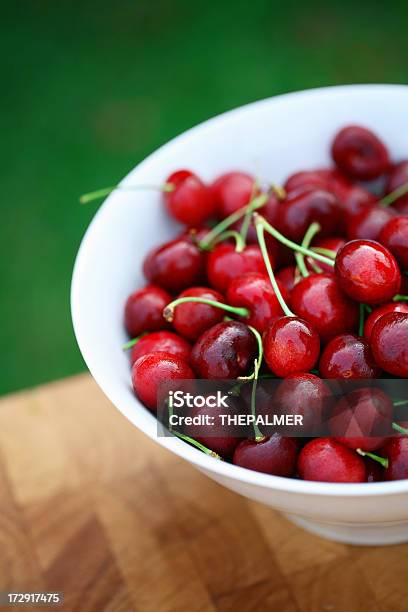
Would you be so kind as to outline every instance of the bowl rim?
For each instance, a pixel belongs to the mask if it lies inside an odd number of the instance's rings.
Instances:
[[[408,479],[370,483],[333,483],[303,480],[272,475],[254,471],[226,462],[214,459],[175,437],[159,437],[144,423],[137,423],[136,419],[130,422],[158,444],[193,464],[198,468],[216,475],[260,487],[283,492],[314,496],[345,497],[363,497],[377,495],[393,495],[408,492]],[[345,92],[355,93],[367,91],[372,95],[376,93],[394,92],[408,95],[408,85],[398,84],[352,84],[314,88],[286,93],[262,99],[234,108],[204,121],[181,133],[156,149],[135,166],[119,183],[125,184],[136,169],[140,169],[150,161],[152,157],[164,151],[183,138],[192,136],[195,132],[221,123],[239,113],[252,111],[275,102],[282,102],[296,98],[305,98],[334,95]],[[81,273],[82,263],[86,257],[86,246],[97,224],[101,222],[103,211],[110,205],[111,195],[99,206],[81,241],[73,268],[70,297],[71,315],[75,336],[84,361],[95,381],[115,407],[126,418],[130,420],[125,411],[120,408],[121,401],[113,385],[102,377],[92,363],[92,348],[87,343],[81,331],[80,310],[79,280]],[[146,409],[135,397],[135,407]]]

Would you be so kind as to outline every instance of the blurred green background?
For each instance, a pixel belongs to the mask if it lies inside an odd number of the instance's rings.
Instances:
[[[79,207],[78,194],[116,182],[150,151],[189,127],[223,111],[254,100],[284,92],[323,85],[362,82],[408,82],[407,2],[375,3],[369,0],[326,2],[220,1],[157,0],[128,1],[40,0],[33,2],[2,2],[0,29],[1,94],[0,98],[1,158],[1,295],[0,310],[2,355],[0,371],[0,394],[71,374],[84,368],[71,328],[69,305],[69,286],[74,257],[83,233],[97,207]]]

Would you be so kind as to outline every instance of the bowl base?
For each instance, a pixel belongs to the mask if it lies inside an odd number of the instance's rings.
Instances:
[[[334,523],[318,522],[294,515],[289,514],[285,514],[286,518],[293,523],[309,532],[324,538],[335,541],[354,545],[371,546],[391,545],[408,542],[408,522],[398,523],[397,524],[381,523],[369,525],[354,524],[338,524]]]

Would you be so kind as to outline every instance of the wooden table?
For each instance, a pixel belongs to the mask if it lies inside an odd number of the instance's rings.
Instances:
[[[304,532],[291,524],[274,511],[227,491],[145,437],[116,411],[87,374],[0,399],[0,590],[56,590],[65,592],[64,610],[125,612],[139,610],[144,612],[187,611],[336,611],[340,612],[408,610],[408,546],[360,548],[325,541]]]

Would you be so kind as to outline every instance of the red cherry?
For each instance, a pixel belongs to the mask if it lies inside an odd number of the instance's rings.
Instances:
[[[311,325],[306,321],[300,318],[286,316],[271,322],[265,333],[264,340],[264,354],[267,365],[274,374],[279,377],[284,377],[296,373],[307,372],[314,367],[319,357],[320,343],[318,335]]]
[[[401,281],[401,275],[396,260],[389,250],[376,242],[362,239],[348,242],[338,252],[335,262],[335,272],[342,289],[348,296],[357,301],[369,304],[376,304],[388,301],[399,292]]]
[[[378,378],[381,372],[375,361],[368,342],[362,338],[352,334],[341,334],[330,341],[323,350],[320,360],[319,367],[319,371],[322,378],[332,379],[337,378],[346,379],[350,378],[354,379],[365,378]]]
[[[180,358],[165,352],[157,352],[145,355],[137,360],[133,365],[132,370],[132,380],[134,392],[137,396],[150,410],[157,411],[157,397],[159,385],[164,381],[175,380],[187,380],[194,379],[195,375],[188,364]]]
[[[193,407],[190,411],[188,417],[204,419],[208,417],[213,420],[211,425],[184,425],[184,433],[188,436],[196,440],[225,459],[231,459],[235,449],[241,440],[238,436],[237,428],[223,424],[220,415],[226,413],[226,409],[221,407],[209,407],[206,405],[202,407]],[[233,406],[229,405],[228,414],[239,412]]]
[[[210,189],[201,181],[197,175],[188,170],[179,170],[168,177],[166,184],[173,185],[173,190],[164,192],[164,198],[169,214],[182,223],[189,226],[199,225],[214,215],[215,211],[215,204]]]
[[[135,337],[146,331],[154,331],[168,328],[169,326],[163,317],[163,310],[167,304],[171,301],[171,296],[161,288],[154,285],[148,285],[145,287],[137,290],[128,297],[125,307],[124,320],[126,329],[130,336]]]
[[[191,347],[188,342],[173,332],[167,331],[157,331],[141,337],[133,347],[131,353],[131,362],[132,364],[144,355],[156,352],[164,352],[180,358],[185,361],[188,361],[191,353]]]
[[[194,369],[201,378],[216,379],[229,379],[244,375],[253,364],[257,348],[257,344],[254,336],[247,326],[240,322],[234,321],[220,323],[205,331],[196,342],[193,347],[191,357],[191,363]]]
[[[143,268],[144,275],[149,281],[158,285],[172,292],[178,292],[189,286],[197,284],[202,280],[204,273],[204,259],[203,254],[196,246],[186,239],[180,238],[164,244],[150,251],[144,261]]]
[[[282,316],[283,312],[278,300],[267,275],[256,273],[250,273],[233,279],[229,285],[227,293],[227,300],[230,305],[235,306],[246,307],[250,311],[250,315],[244,319],[244,322],[256,328],[260,333],[264,332],[270,320],[278,316]],[[281,291],[285,292],[284,288],[280,287]]]
[[[346,215],[347,220],[348,219],[360,213],[376,204],[378,200],[373,194],[359,185],[352,184],[346,191],[345,189],[341,198],[338,196]]]
[[[360,238],[372,240],[379,240],[380,232],[389,221],[394,218],[395,212],[390,208],[386,208],[375,205],[367,208],[350,218],[347,227],[347,235],[350,240]]]
[[[408,183],[408,160],[405,160],[393,166],[389,175],[386,192],[390,193],[394,191],[398,188]],[[408,214],[408,193],[397,199],[393,205],[398,211],[404,214]]]
[[[379,241],[390,250],[400,265],[402,269],[408,269],[408,215],[406,215],[390,219],[382,229],[379,237]]]
[[[295,285],[295,282],[297,278],[297,268],[294,266],[289,266],[280,269],[276,274],[276,278],[279,282],[281,287],[285,288],[287,295],[287,301],[290,306],[290,295]]]
[[[359,314],[359,307],[342,292],[335,277],[331,274],[314,274],[300,280],[293,289],[291,295],[291,303],[293,311],[312,325],[319,335],[323,342],[326,342],[339,334],[355,330],[358,324]]]
[[[388,467],[385,471],[385,480],[400,480],[408,478],[408,437],[392,437],[381,451],[382,455],[388,458]]]
[[[295,470],[298,448],[297,444],[293,438],[283,437],[276,433],[271,436],[266,438],[261,441],[249,440],[243,440],[237,447],[234,452],[233,461],[235,465],[256,471],[278,476],[289,477],[293,476]]]
[[[177,332],[190,340],[194,341],[205,331],[216,324],[222,321],[226,313],[213,306],[201,303],[193,302],[187,302],[178,305],[174,310],[173,321],[173,325]],[[220,293],[212,289],[204,287],[192,287],[182,292],[178,297],[180,298],[189,297],[204,298],[223,303],[224,299]]]
[[[316,169],[318,170],[303,171],[297,172],[289,176],[284,183],[284,190],[288,193],[302,190],[306,188],[315,189],[327,189],[329,184],[328,176],[330,171],[326,169]]]
[[[255,272],[264,274],[266,270],[260,249],[254,245],[247,246],[243,251],[239,252],[235,250],[235,246],[231,244],[218,244],[208,256],[207,265],[207,275],[211,285],[221,293],[225,293],[230,283],[233,279],[246,273]]]
[[[302,430],[308,432],[322,426],[331,393],[327,385],[319,377],[309,373],[303,373],[301,374],[292,374],[285,378],[280,384],[276,392],[273,403],[278,413],[283,414],[301,415],[303,417]]]
[[[320,239],[313,241],[313,248],[315,247],[324,249],[332,251],[335,255],[346,242],[343,238],[334,236],[326,238]],[[319,261],[318,266],[322,271],[330,274],[334,273],[333,267],[329,265]],[[310,263],[311,258],[306,256],[306,263],[309,270],[314,271]]]
[[[356,180],[371,180],[376,178],[385,173],[388,169],[390,163],[387,149],[377,136],[371,131],[363,127],[351,125],[346,127],[339,131],[334,140],[332,146],[332,155],[335,162],[339,169],[347,175]]]
[[[371,345],[374,357],[379,366],[387,372],[396,376],[404,378],[408,377],[408,314],[401,312],[394,312],[382,316],[375,324],[372,330],[371,337]]]
[[[317,438],[307,443],[303,448],[300,453],[298,461],[298,471],[301,478],[305,480],[342,483],[357,483],[366,481],[366,470],[364,460],[355,452],[330,438]]]
[[[311,222],[315,221],[319,223],[321,227],[320,236],[326,236],[334,233],[338,226],[341,220],[340,209],[338,201],[332,193],[322,190],[313,190],[309,191],[295,192],[286,198],[276,222],[277,227],[284,235],[297,242],[301,241]]]
[[[393,405],[389,397],[381,390],[377,388],[359,388],[350,392],[338,401],[330,418],[330,430],[332,435],[336,437],[337,441],[355,450],[360,449],[364,451],[373,451],[382,447],[392,431],[391,427],[393,410]]]
[[[219,217],[224,218],[243,207],[247,205],[256,194],[254,188],[254,178],[248,174],[241,172],[229,172],[218,177],[211,186],[212,195],[217,208]]]
[[[366,340],[370,340],[372,330],[375,324],[380,318],[386,314],[393,312],[400,312],[408,314],[408,302],[392,302],[383,305],[375,309],[370,313],[365,322],[364,329],[364,336]]]

